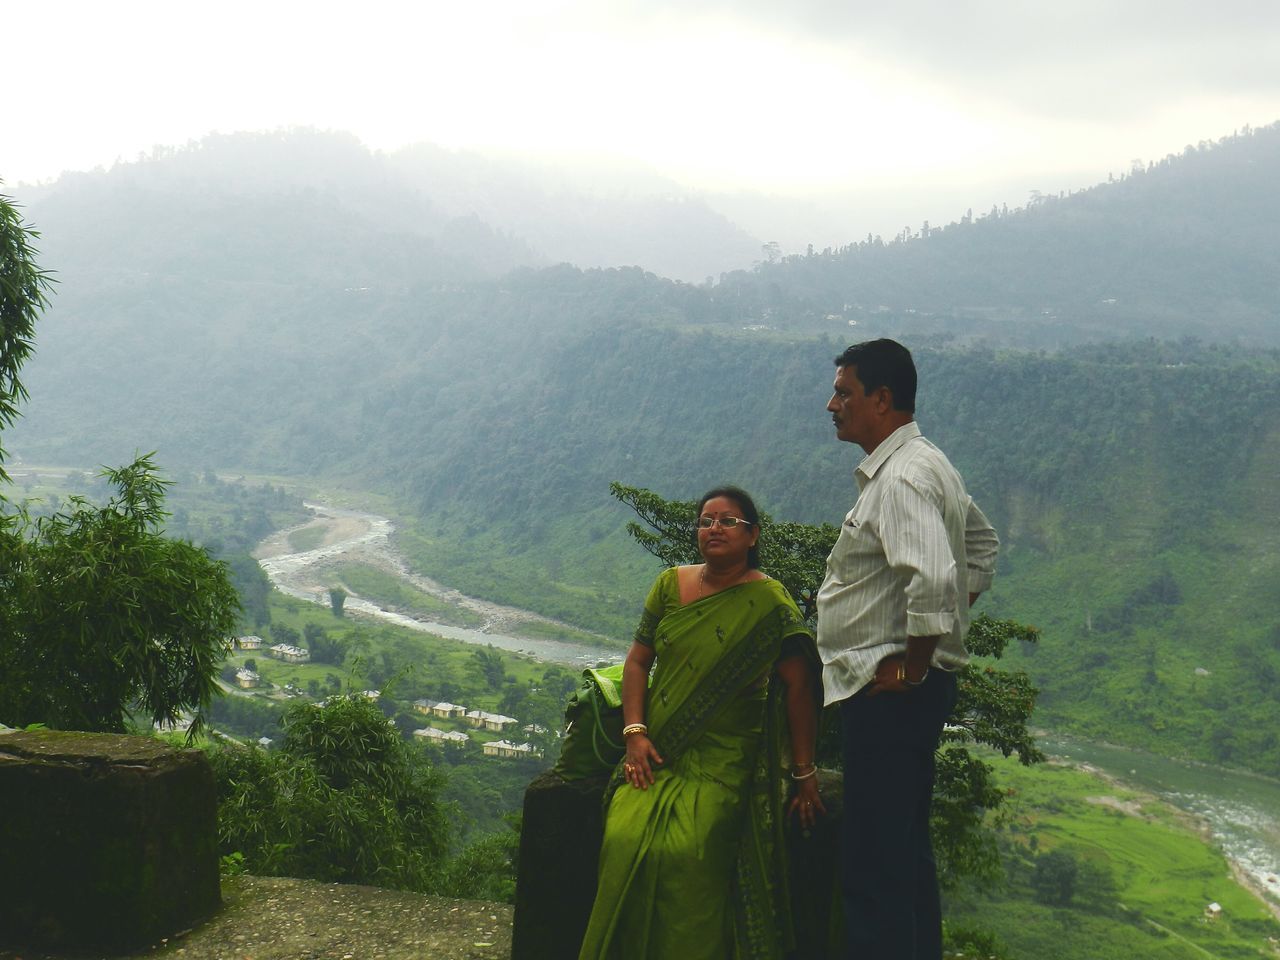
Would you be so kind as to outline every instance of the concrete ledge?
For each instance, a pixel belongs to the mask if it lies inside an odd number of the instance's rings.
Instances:
[[[513,929],[512,960],[541,960],[576,957],[596,893],[596,873],[603,826],[601,800],[608,777],[566,782],[553,772],[546,772],[531,782],[525,793]],[[793,826],[788,830],[791,890],[798,942],[795,960],[821,960],[838,955],[828,951],[834,923],[838,923],[839,905],[836,899],[836,879],[842,799],[840,776],[823,772],[819,776],[827,813],[807,835]]]
[[[0,943],[0,947],[32,947],[55,950],[80,949],[121,952],[151,945],[211,915],[220,906],[215,791],[210,765],[198,750],[178,750],[151,738],[47,731],[0,734]]]

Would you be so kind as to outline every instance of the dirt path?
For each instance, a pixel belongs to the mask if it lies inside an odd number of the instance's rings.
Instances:
[[[176,934],[155,948],[130,954],[116,960],[175,958],[183,960],[414,960],[505,960],[511,956],[513,908],[507,904],[454,900],[357,885],[329,884],[294,879],[242,876],[222,879],[223,909],[214,917],[190,931]],[[0,960],[99,960],[101,953],[49,954],[37,951],[13,951],[0,945]]]

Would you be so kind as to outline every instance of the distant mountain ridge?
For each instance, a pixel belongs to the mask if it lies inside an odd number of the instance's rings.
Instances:
[[[408,245],[418,279],[472,280],[498,276],[514,268],[546,266],[567,260],[581,267],[642,266],[664,276],[697,281],[750,263],[760,255],[761,244],[677,184],[653,178],[623,184],[584,182],[570,171],[452,151],[425,144],[386,154],[371,152],[352,135],[301,128],[274,132],[213,135],[183,147],[154,149],[152,156],[90,173],[66,173],[54,183],[26,189],[19,195],[62,253],[70,226],[84,244],[130,220],[138,231],[134,243],[169,243],[166,228],[171,221],[198,224],[223,215],[220,232],[252,242],[257,231],[291,230],[290,241],[305,246],[317,229],[321,238],[344,239],[343,256],[357,261],[384,257],[393,276],[399,259],[387,241]],[[62,220],[63,211],[74,212],[74,225]],[[317,223],[319,212],[332,218],[331,224]]]
[[[727,277],[724,293],[759,300],[764,310],[785,317],[788,326],[819,327],[828,315],[859,322],[891,315],[903,326],[1038,348],[1125,336],[1184,337],[1280,346],[1280,123],[1195,145],[1110,182],[1066,196],[1041,196],[1025,208],[981,210],[945,227],[924,225],[887,240],[875,236],[841,248],[790,257]]]

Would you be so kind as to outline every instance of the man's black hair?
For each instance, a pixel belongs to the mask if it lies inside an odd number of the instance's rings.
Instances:
[[[905,347],[892,339],[882,338],[850,345],[834,362],[837,367],[853,367],[866,395],[882,387],[888,388],[892,395],[894,410],[914,413],[917,384],[917,375],[911,352]]]

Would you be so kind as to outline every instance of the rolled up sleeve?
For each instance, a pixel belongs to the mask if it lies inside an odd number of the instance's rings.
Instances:
[[[999,539],[993,527],[971,497],[966,518],[965,539],[967,574],[967,588],[969,593],[980,593],[989,589],[993,581],[999,545]]]

